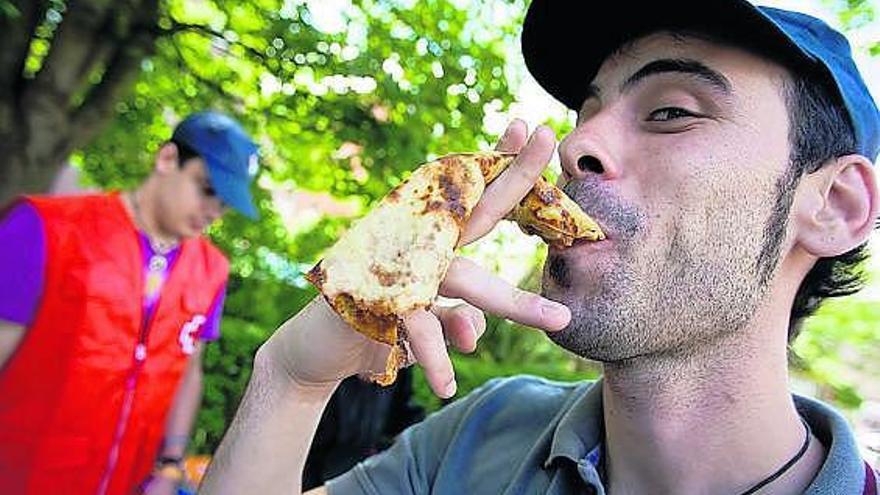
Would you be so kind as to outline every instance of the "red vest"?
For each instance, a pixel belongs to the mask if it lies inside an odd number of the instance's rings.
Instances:
[[[43,295],[34,319],[14,354],[0,371],[0,494],[91,494],[96,493],[127,494],[150,473],[164,432],[166,415],[186,367],[188,357],[181,342],[192,335],[207,314],[213,299],[227,278],[228,262],[214,246],[202,238],[185,241],[166,281],[151,322],[143,326],[143,264],[139,236],[117,194],[59,198],[26,198],[41,216],[46,240],[46,272]]]

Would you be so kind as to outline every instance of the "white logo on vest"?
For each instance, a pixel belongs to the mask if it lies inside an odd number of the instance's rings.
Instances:
[[[195,337],[200,327],[205,323],[206,319],[204,315],[196,314],[190,321],[185,323],[182,327],[178,339],[184,354],[191,355],[195,349]]]

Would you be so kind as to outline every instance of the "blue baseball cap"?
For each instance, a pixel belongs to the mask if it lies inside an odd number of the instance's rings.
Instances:
[[[584,101],[587,89],[605,59],[626,42],[657,31],[693,31],[716,35],[724,39],[733,39],[770,56],[809,70],[817,70],[825,76],[830,88],[835,88],[844,103],[855,133],[857,152],[875,161],[880,149],[880,113],[853,60],[850,46],[844,36],[820,20],[805,14],[767,7],[753,5],[745,0],[643,0],[603,2],[600,8],[593,3],[556,0],[532,0],[525,18],[521,40],[523,53],[527,67],[544,89],[571,109],[578,110]]]
[[[173,133],[172,140],[187,146],[200,155],[205,161],[210,183],[221,200],[251,219],[258,219],[258,211],[253,203],[250,185],[258,169],[257,155],[258,147],[246,133],[238,122],[226,115],[211,111],[193,113],[177,125]]]

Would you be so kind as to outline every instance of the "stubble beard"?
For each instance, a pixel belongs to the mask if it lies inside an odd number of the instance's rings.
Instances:
[[[657,248],[645,238],[647,215],[617,200],[599,199],[599,204],[587,205],[587,211],[612,212],[612,218],[601,218],[605,223],[621,226],[614,241],[615,261],[595,266],[588,287],[577,283],[582,274],[573,272],[565,256],[550,256],[545,264],[543,294],[566,305],[572,310],[572,321],[565,330],[546,334],[556,344],[584,358],[610,363],[618,363],[649,355],[689,355],[716,340],[740,332],[753,319],[778,264],[779,250],[785,228],[779,228],[778,222],[785,222],[791,202],[777,190],[777,203],[772,212],[765,209],[763,221],[756,218],[745,232],[742,212],[719,213],[716,230],[697,244],[682,232],[688,225],[673,225],[670,229],[672,240],[664,247]],[[604,197],[595,185],[580,185],[565,190],[582,204]],[[773,228],[779,235],[768,235]]]

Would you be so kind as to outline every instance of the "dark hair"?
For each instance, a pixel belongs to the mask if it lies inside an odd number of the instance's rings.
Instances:
[[[827,162],[838,157],[857,152],[855,132],[838,91],[827,83],[829,76],[820,69],[806,70],[795,67],[790,70],[791,78],[784,82],[783,90],[790,121],[789,137],[791,149],[789,174],[795,179],[785,186],[793,190],[800,177],[817,171]],[[868,258],[867,242],[841,255],[819,259],[805,277],[797,291],[791,311],[788,335],[788,341],[792,342],[799,332],[805,319],[815,313],[825,299],[849,295],[862,289],[866,280],[862,262]],[[793,192],[782,192],[789,195]]]
[[[191,159],[195,158],[199,158],[202,156],[192,148],[186,144],[172,138],[169,142],[173,144],[177,147],[178,153],[178,167],[183,168],[185,163]]]

